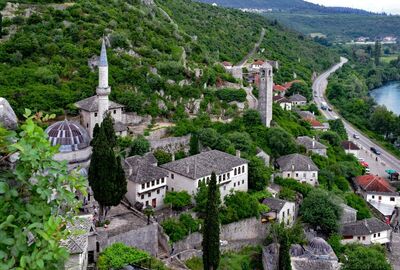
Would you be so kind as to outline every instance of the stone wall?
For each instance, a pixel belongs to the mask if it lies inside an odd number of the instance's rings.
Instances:
[[[121,242],[129,246],[135,247],[147,251],[154,256],[156,256],[160,253],[158,245],[159,233],[158,224],[154,223],[140,228],[136,228],[128,231],[115,234],[111,235],[106,230],[98,232],[97,240],[100,246],[100,252],[108,246],[112,244],[117,242]]]
[[[161,149],[169,153],[174,153],[178,151],[183,150],[187,153],[189,151],[190,135],[186,135],[188,136],[178,137],[172,137],[160,139],[149,139],[151,151],[153,151],[157,149]]]
[[[262,244],[262,243],[266,236],[268,231],[268,227],[266,224],[262,224],[259,219],[255,218],[250,218],[222,226],[221,229],[220,239],[228,242],[229,243],[221,248],[224,250],[237,250],[244,246]],[[191,234],[183,240],[176,242],[173,246],[174,254],[182,252],[186,250],[197,249],[201,249],[202,238],[202,234],[198,232]]]
[[[266,270],[276,270],[278,269],[279,259],[279,244],[270,244],[269,246],[265,247],[262,248],[262,259],[263,269]]]
[[[122,122],[129,125],[136,125],[144,123],[148,123],[150,124],[152,118],[150,117],[152,116],[140,116],[135,113],[132,113],[126,112],[122,114],[123,117]]]

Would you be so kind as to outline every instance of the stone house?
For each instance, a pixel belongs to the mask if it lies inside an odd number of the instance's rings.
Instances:
[[[289,96],[289,100],[292,104],[292,106],[300,106],[307,105],[307,99],[303,96],[299,94],[295,94],[290,97]]]
[[[231,191],[240,191],[247,192],[248,188],[248,161],[237,156],[234,156],[227,153],[216,150],[210,150],[212,151],[203,152],[199,154],[161,165],[162,168],[168,171],[168,190],[173,191],[186,191],[193,196],[196,192],[202,181],[208,183],[210,180],[212,172],[215,172],[217,177],[217,183],[219,186],[222,199]]]
[[[296,207],[294,202],[283,200],[276,198],[265,198],[262,203],[270,208],[269,212],[263,214],[264,217],[268,220],[275,220],[280,223],[282,223],[286,226],[291,226],[294,224],[296,217]]]
[[[148,153],[142,157],[140,156],[135,156],[127,158],[123,161],[123,166],[127,180],[128,180],[127,189],[128,190],[125,196],[131,205],[135,205],[139,206],[138,203],[143,207],[149,205],[156,209],[162,208],[164,204],[163,200],[165,196],[167,188],[167,182],[168,172],[161,168],[157,167],[157,160],[152,153]]]
[[[357,242],[365,245],[378,244],[386,244],[391,242],[391,234],[392,230],[389,225],[381,221],[376,218],[370,218],[368,219],[360,220],[352,223],[344,224],[341,231],[343,238],[341,242],[345,244]]]
[[[78,216],[73,224],[67,224],[67,230],[71,233],[66,240],[62,241],[61,245],[68,249],[69,255],[70,253],[68,260],[64,264],[65,270],[86,270],[89,263],[94,263],[94,254],[96,246],[96,240],[95,227],[93,223],[93,215],[86,215],[84,216]]]
[[[364,176],[359,176],[354,179],[354,183],[357,191],[363,198],[381,213],[385,216],[391,216],[396,205],[400,203],[400,196],[396,189],[389,184],[388,181],[381,177],[373,175],[362,175]]]
[[[301,136],[296,139],[296,142],[300,145],[304,146],[306,149],[308,154],[309,152],[314,153],[323,156],[327,156],[327,147],[321,143],[315,140],[315,137],[311,138],[307,136]]]
[[[302,183],[307,183],[314,186],[318,184],[318,174],[319,168],[315,164],[309,157],[299,154],[289,154],[291,155],[282,156],[276,160],[276,166],[279,171],[278,176],[281,176],[283,178],[292,178]]]
[[[356,157],[358,157],[360,150],[360,149],[354,142],[350,141],[343,141],[341,144],[343,148],[347,154],[351,154],[355,156]]]
[[[292,103],[286,98],[279,95],[277,95],[273,97],[274,104],[275,103],[279,104],[282,109],[285,110],[291,110],[292,108]]]

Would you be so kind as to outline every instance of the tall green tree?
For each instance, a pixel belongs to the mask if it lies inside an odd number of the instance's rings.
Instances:
[[[109,143],[111,148],[113,148],[116,146],[117,142],[117,136],[116,136],[113,124],[113,120],[109,112],[107,114],[103,121],[101,125],[101,128],[103,128],[107,139]]]
[[[0,269],[29,269],[34,270],[43,269],[63,269],[63,262],[69,257],[66,249],[60,246],[60,241],[67,238],[68,232],[65,228],[65,224],[72,222],[81,204],[75,197],[74,191],[78,191],[85,195],[87,189],[84,179],[75,171],[69,172],[65,163],[56,161],[52,158],[58,151],[58,147],[52,147],[47,139],[45,132],[35,123],[35,119],[30,116],[30,111],[26,111],[27,121],[21,125],[21,132],[17,134],[9,132],[0,127],[0,164],[12,154],[19,154],[19,158],[14,169],[7,166],[0,169]]]
[[[380,247],[367,247],[360,245],[351,245],[346,248],[346,259],[343,263],[342,270],[366,270],[375,269],[384,270],[388,270],[393,269],[386,258],[384,249]]]
[[[0,38],[2,38],[2,22],[3,24],[2,19],[2,15],[0,12]]]
[[[190,149],[189,151],[190,155],[195,155],[199,153],[199,142],[198,135],[195,133],[194,132],[191,136],[190,141]]]
[[[90,144],[92,146],[93,146],[95,138],[99,137],[98,136],[98,134],[100,130],[100,125],[97,123],[96,123],[93,130],[93,138]]]
[[[379,41],[376,41],[375,43],[374,58],[376,67],[377,66],[380,64],[381,50],[381,45]]]
[[[220,260],[220,252],[219,248],[220,234],[219,208],[218,201],[219,201],[217,187],[216,175],[213,171],[208,187],[207,211],[205,216],[203,232],[203,240],[202,244],[203,250],[203,264],[205,270],[217,270]]]
[[[129,154],[129,156],[133,156],[138,155],[142,156],[150,150],[150,145],[149,141],[142,136],[140,136],[133,140],[131,147],[131,150]]]
[[[93,149],[89,171],[88,180],[94,194],[94,197],[100,206],[100,219],[102,220],[104,216],[104,206],[114,206],[119,204],[126,192],[126,185],[127,185],[121,164],[120,165],[120,160],[115,157],[115,154],[105,134],[105,130],[101,127],[98,134],[94,140]]]

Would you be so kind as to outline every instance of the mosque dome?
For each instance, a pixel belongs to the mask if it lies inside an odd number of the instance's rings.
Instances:
[[[76,151],[84,149],[90,146],[90,138],[85,128],[78,124],[67,120],[57,122],[48,127],[45,132],[48,134],[48,138],[52,146],[60,145],[59,151],[63,153]]]
[[[313,253],[315,255],[328,255],[333,251],[330,245],[323,239],[319,237],[314,237],[309,244],[309,251]]]

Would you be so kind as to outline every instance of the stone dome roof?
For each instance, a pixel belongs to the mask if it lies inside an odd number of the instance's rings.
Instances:
[[[314,237],[309,244],[309,251],[313,253],[315,255],[328,255],[333,251],[330,245],[323,239],[319,237]]]
[[[48,134],[48,138],[52,146],[60,145],[59,152],[68,152],[77,151],[89,147],[90,143],[90,138],[85,128],[78,124],[67,120],[57,122],[48,127],[45,132]]]
[[[298,244],[295,244],[291,246],[290,251],[290,255],[294,257],[296,257],[300,256],[304,254],[304,250],[302,246]]]

